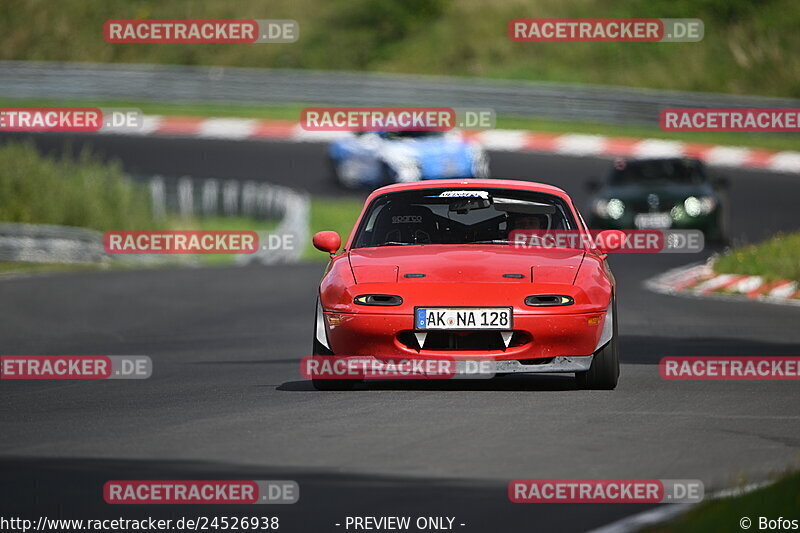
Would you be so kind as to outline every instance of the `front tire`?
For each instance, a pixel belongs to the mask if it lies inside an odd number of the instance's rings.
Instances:
[[[338,391],[353,390],[357,384],[362,381],[358,379],[334,379],[312,378],[312,383],[315,389],[319,391]],[[312,356],[315,358],[332,357],[334,355],[328,350],[315,338],[314,341],[314,350]],[[328,352],[326,353],[319,353],[321,352]]]
[[[612,338],[608,343],[595,353],[589,371],[576,373],[576,381],[579,388],[593,390],[613,390],[617,386],[620,370],[619,366],[618,343],[618,318],[616,306],[616,299],[614,298],[612,305]]]
[[[721,246],[727,246],[730,241],[730,222],[726,212],[724,210],[718,214],[714,229],[711,233],[711,237],[709,240],[714,244]]]

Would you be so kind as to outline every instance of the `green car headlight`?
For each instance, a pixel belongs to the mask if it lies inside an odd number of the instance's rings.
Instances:
[[[608,202],[606,209],[609,217],[616,220],[622,217],[624,213],[625,208],[624,203],[620,200],[615,198],[611,198]]]
[[[610,218],[616,220],[622,217],[624,213],[624,204],[621,200],[614,198],[608,199],[610,200],[600,199],[595,200],[592,206],[593,211],[599,216],[605,218]]]
[[[695,217],[709,214],[716,208],[717,204],[716,200],[712,197],[704,196],[699,197],[691,196],[684,201],[683,206],[686,214],[692,217]]]

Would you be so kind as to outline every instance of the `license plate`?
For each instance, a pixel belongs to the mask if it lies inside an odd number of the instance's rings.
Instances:
[[[671,216],[667,213],[650,213],[646,214],[637,214],[634,220],[635,226],[639,229],[666,229],[671,227],[672,221]]]
[[[428,307],[415,307],[415,330],[513,330],[512,322],[513,318],[512,308],[508,307],[474,308],[450,308]]]

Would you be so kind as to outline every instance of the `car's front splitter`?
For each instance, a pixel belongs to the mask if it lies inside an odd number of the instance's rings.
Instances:
[[[573,357],[569,356],[556,357],[551,361],[547,363],[531,364],[524,364],[517,360],[495,361],[493,365],[496,374],[523,373],[567,373],[588,371],[591,365],[594,355],[588,356],[577,356]]]

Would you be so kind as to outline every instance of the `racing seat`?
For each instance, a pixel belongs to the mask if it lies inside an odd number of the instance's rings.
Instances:
[[[439,233],[433,212],[427,207],[415,205],[400,205],[393,206],[381,213],[375,225],[373,241],[377,244],[389,242],[396,242],[414,244],[431,244],[439,242]]]

